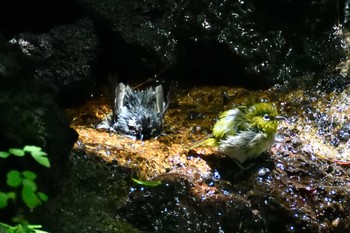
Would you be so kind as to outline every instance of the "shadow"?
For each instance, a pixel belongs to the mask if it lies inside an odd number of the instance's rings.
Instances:
[[[270,155],[267,151],[255,159],[247,161],[239,165],[238,160],[237,162],[230,158],[223,155],[217,154],[213,154],[207,155],[203,154],[199,154],[192,150],[191,149],[188,153],[189,156],[198,157],[206,161],[207,163],[212,169],[214,171],[216,170],[220,175],[221,179],[229,181],[233,183],[250,179],[253,176],[259,176],[258,172],[260,167],[268,168],[271,172],[274,168],[274,163],[272,159],[270,159]]]

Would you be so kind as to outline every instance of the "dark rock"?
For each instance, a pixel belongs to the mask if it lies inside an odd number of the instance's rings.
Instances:
[[[143,81],[150,78],[179,80],[188,85],[198,84],[237,85],[252,88],[265,88],[277,83],[291,81],[297,76],[312,77],[312,83],[320,78],[319,74],[327,68],[332,67],[344,57],[340,34],[336,27],[336,22],[347,22],[345,2],[328,0],[316,1],[252,1],[225,2],[209,0],[198,2],[185,1],[165,1],[153,0],[145,2],[135,1],[113,1],[77,0],[75,4],[67,1],[53,3],[58,10],[68,13],[62,19],[52,12],[52,7],[41,1],[35,4],[20,3],[17,8],[13,5],[9,6],[2,22],[8,22],[8,18],[15,9],[25,16],[30,12],[38,15],[38,20],[33,19],[22,21],[13,27],[6,25],[2,29],[6,35],[13,34],[13,30],[44,32],[58,24],[67,26],[56,27],[46,34],[22,34],[16,38],[30,43],[36,49],[46,53],[44,64],[38,69],[37,76],[60,84],[59,100],[77,100],[86,97],[91,85],[89,78],[93,64],[98,66],[98,76],[104,78],[108,73],[117,71],[122,82]],[[96,54],[96,37],[92,23],[87,19],[72,25],[72,21],[87,15],[93,20],[101,45],[101,60],[94,61]],[[37,4],[44,8],[43,13],[35,12]],[[75,91],[79,92],[79,97],[70,98]]]
[[[248,202],[236,195],[221,195],[211,196],[201,192],[202,187],[191,184],[179,177],[174,177],[169,180],[163,180],[162,185],[157,187],[151,188],[136,186],[132,187],[129,197],[125,205],[118,209],[118,214],[120,214],[126,219],[143,232],[237,232],[241,231],[248,232],[263,232],[263,221],[254,212],[250,207]]]
[[[333,26],[343,7],[336,2],[330,0],[318,1],[269,1],[262,3],[258,1],[238,1],[233,2],[209,1],[193,2],[184,0],[180,1],[163,1],[155,0],[143,2],[133,0],[115,2],[111,1],[79,0],[80,4],[88,9],[91,16],[105,26],[107,25],[117,34],[116,38],[125,43],[124,51],[117,50],[113,53],[120,53],[113,58],[118,67],[126,68],[120,76],[121,80],[132,77],[146,79],[155,75],[159,79],[159,72],[165,69],[161,76],[181,80],[186,83],[205,83],[241,85],[253,88],[265,88],[277,82],[281,83],[291,80],[298,75],[313,74],[340,61],[342,48],[340,37],[335,34]]]
[[[46,32],[56,25],[69,24],[82,17],[82,12],[73,1],[67,0],[54,0],[49,2],[44,0],[40,0],[33,2],[22,0],[20,0],[15,2],[9,1],[0,9],[0,30],[7,39],[11,38],[15,35],[22,32],[27,31],[38,33]]]
[[[112,214],[115,210],[117,203],[122,202],[126,197],[128,188],[130,181],[131,170],[121,166],[115,162],[108,163],[94,155],[88,155],[81,151],[73,151],[68,164],[69,168],[65,176],[65,187],[57,198],[51,199],[47,205],[44,205],[34,212],[31,216],[30,222],[40,222],[45,230],[51,232],[77,232],[81,233],[100,232],[109,233],[122,232],[135,233],[139,231],[130,224],[124,221],[122,218],[118,219]]]
[[[36,34],[24,33],[17,36],[11,40],[12,43],[17,44],[21,47],[23,53],[40,61],[35,70],[35,78],[53,83],[58,89],[57,95],[59,103],[68,106],[80,102],[88,97],[94,83],[93,74],[94,64],[97,53],[97,39],[94,30],[94,26],[90,20],[84,19],[74,24],[57,27],[44,34]]]
[[[33,76],[34,70],[36,66],[36,60],[28,56],[22,52],[21,48],[17,45],[9,43],[0,35],[0,81],[3,81],[7,79],[12,79],[18,76],[24,77],[22,76],[28,77]]]

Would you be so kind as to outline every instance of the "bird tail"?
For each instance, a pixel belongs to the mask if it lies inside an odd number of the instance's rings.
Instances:
[[[201,146],[210,147],[214,147],[218,146],[218,142],[217,139],[210,137],[211,138],[207,138],[197,143],[190,147],[190,149],[191,149]]]

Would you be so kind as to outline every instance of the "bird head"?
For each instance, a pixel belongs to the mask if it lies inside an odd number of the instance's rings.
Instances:
[[[256,103],[249,107],[247,110],[245,117],[251,128],[256,129],[268,134],[275,134],[277,131],[278,121],[282,117],[278,116],[277,109],[270,103]]]

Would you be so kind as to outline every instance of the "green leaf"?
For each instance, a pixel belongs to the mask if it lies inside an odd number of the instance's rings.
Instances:
[[[41,203],[38,197],[34,192],[31,187],[27,185],[23,185],[22,192],[22,199],[25,204],[31,209],[35,208],[36,207]]]
[[[142,185],[150,187],[154,187],[158,186],[162,184],[161,181],[144,181],[138,180],[134,178],[131,179],[136,183],[140,185]]]
[[[48,199],[48,196],[44,193],[42,192],[38,192],[37,194],[40,200],[45,201],[45,203]]]
[[[41,151],[42,149],[43,148],[31,145],[26,145],[23,149],[23,151],[30,153],[37,152],[37,151]]]
[[[23,215],[20,214],[15,216],[11,219],[13,221],[11,222],[18,224],[18,225],[21,224],[26,224],[27,221],[25,220]]]
[[[19,224],[13,227],[14,229],[13,233],[28,233],[28,231],[26,227],[21,224]]]
[[[37,186],[35,182],[29,179],[23,179],[23,187],[28,189],[32,191],[33,192],[35,192],[37,190]]]
[[[28,225],[28,229],[32,230],[36,233],[48,233],[48,232],[40,230],[37,229],[42,228],[42,225]]]
[[[47,156],[47,153],[43,151],[36,151],[31,153],[33,157],[34,156],[39,157],[43,157]]]
[[[49,168],[50,166],[50,162],[48,158],[46,157],[34,157],[38,163],[44,166]]]
[[[49,232],[36,229],[32,229],[34,230],[34,233],[49,233]]]
[[[34,230],[37,229],[42,228],[42,225],[28,225],[27,227],[30,229]]]
[[[12,218],[12,222],[17,223],[19,225],[25,224],[23,225],[28,225],[28,221],[25,220],[23,215],[17,215]]]
[[[33,180],[36,179],[37,175],[33,172],[29,171],[23,171],[22,173],[25,178],[29,180]]]
[[[15,200],[16,198],[16,193],[14,192],[8,192],[7,195],[8,198],[11,199]]]
[[[50,167],[50,163],[48,158],[46,157],[47,155],[48,154],[42,151],[36,151],[31,153],[32,157],[40,164],[46,167]]]
[[[21,185],[22,181],[21,174],[16,170],[11,170],[11,171],[7,173],[7,184],[11,187],[19,187],[17,186]]]
[[[13,227],[4,223],[0,222],[0,232],[4,232],[8,233],[9,232],[13,232],[11,231]],[[4,230],[6,231],[3,231]]]
[[[21,150],[23,149],[10,148],[9,151],[9,153],[14,155],[17,156],[21,157],[25,155],[25,151]]]
[[[0,158],[5,158],[9,157],[10,153],[6,152],[0,151]]]
[[[0,232],[9,233],[16,233],[15,230],[17,230],[13,227],[4,223],[0,222]]]
[[[8,196],[7,197],[6,193],[0,192],[0,208],[5,208],[7,206]]]

